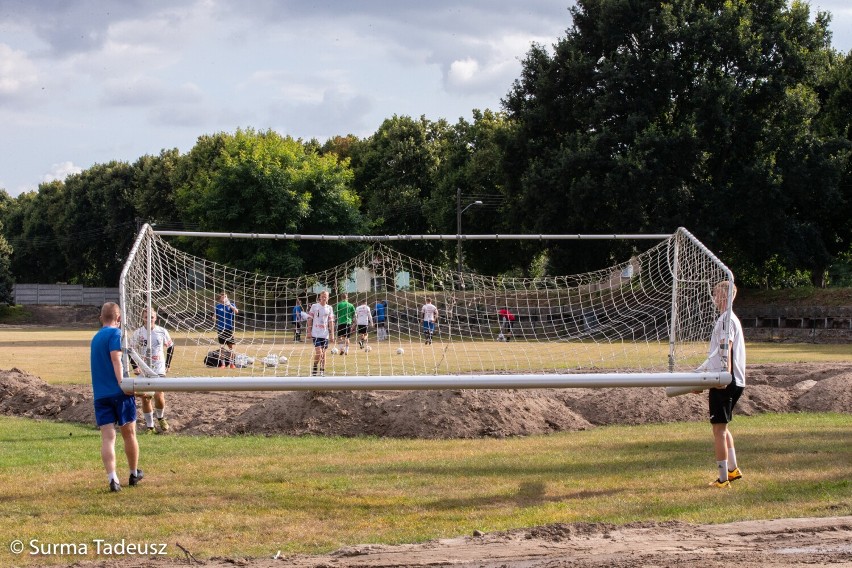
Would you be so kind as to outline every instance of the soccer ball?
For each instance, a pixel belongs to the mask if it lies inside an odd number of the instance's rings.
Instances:
[[[334,348],[331,348],[330,352],[332,355],[336,355],[340,352],[339,351],[337,347],[332,347]]]
[[[397,354],[400,355],[404,354],[404,349],[402,347],[398,347],[396,351]]]
[[[366,346],[364,349],[364,351],[368,353],[372,351],[372,347],[370,346]]]
[[[284,365],[288,363],[288,359],[286,356],[282,355],[278,358],[278,363],[282,365]]]
[[[266,367],[277,367],[279,360],[278,355],[271,353],[264,357],[263,362]]]
[[[245,367],[251,364],[250,359],[247,355],[243,354],[239,354],[235,356],[234,362],[236,366],[241,367]]]

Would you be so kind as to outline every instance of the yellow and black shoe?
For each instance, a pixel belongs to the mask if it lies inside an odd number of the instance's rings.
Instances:
[[[727,480],[722,481],[717,479],[708,484],[710,487],[721,488],[730,488],[730,482]]]
[[[743,476],[739,468],[738,467],[733,470],[729,470],[727,474],[727,478],[728,482],[741,479]]]

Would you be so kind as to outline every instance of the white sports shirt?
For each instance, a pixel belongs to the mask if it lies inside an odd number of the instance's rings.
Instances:
[[[360,304],[355,310],[356,324],[360,326],[372,324],[372,318],[371,309],[368,305]]]
[[[318,303],[314,303],[311,307],[308,313],[311,327],[311,337],[318,338],[329,338],[329,329],[334,321],[334,312],[331,305],[324,306]]]
[[[149,346],[148,335],[148,329],[145,327],[141,327],[135,331],[131,341],[132,346],[142,357],[146,363],[150,363],[152,370],[158,374],[166,374],[166,364],[165,349],[172,346],[173,342],[168,331],[164,328],[160,326],[154,326],[151,330],[151,335],[152,339]]]
[[[745,387],[746,351],[741,323],[736,315],[731,312],[731,323],[728,340],[734,344],[728,355],[734,359],[732,367],[734,383],[738,386]],[[718,319],[715,325],[709,347],[709,354],[698,370],[722,371],[720,346],[724,341],[724,329],[726,314],[722,314]]]
[[[432,303],[426,303],[422,308],[423,317],[424,321],[428,322],[432,322],[436,321],[438,313],[438,309]]]

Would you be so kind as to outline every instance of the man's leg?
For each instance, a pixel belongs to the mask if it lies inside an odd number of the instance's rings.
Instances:
[[[108,475],[115,474],[116,468],[115,443],[116,437],[114,424],[107,424],[100,427],[101,437],[101,455],[105,470]]]

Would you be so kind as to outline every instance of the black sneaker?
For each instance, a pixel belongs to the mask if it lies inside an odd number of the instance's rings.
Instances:
[[[129,478],[129,486],[135,486],[144,478],[144,474],[141,469],[137,469],[137,474],[135,475],[131,474]]]
[[[110,480],[109,484],[109,488],[110,492],[117,492],[121,491],[122,488],[119,482],[114,480]]]

